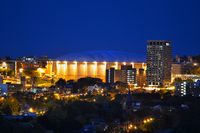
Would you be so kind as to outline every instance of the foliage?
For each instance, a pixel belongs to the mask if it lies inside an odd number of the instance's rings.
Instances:
[[[87,78],[82,78],[78,79],[77,84],[79,89],[81,89],[88,86],[94,85],[100,83],[102,83],[102,80],[98,78],[85,77]]]
[[[6,68],[8,69],[0,69],[0,73],[3,75],[12,76],[14,76],[14,70],[13,70]]]
[[[187,69],[187,74],[191,74],[200,75],[200,67],[198,66],[192,68],[188,70]]]
[[[180,78],[176,78],[175,77],[174,82],[181,82],[183,80]]]
[[[74,84],[76,82],[73,80],[69,80],[65,83],[70,84]]]
[[[128,84],[127,83],[123,83],[123,82],[118,81],[114,84],[116,84],[116,88],[120,90],[126,90],[128,88]]]
[[[59,106],[54,107],[50,108],[46,114],[48,118],[49,121],[55,123],[57,123],[63,120],[67,117],[67,111],[63,109]]]
[[[56,87],[63,88],[65,88],[66,84],[66,80],[61,78],[55,83]]]
[[[20,109],[19,103],[17,99],[13,97],[9,97],[11,98],[6,98],[3,102],[1,106],[1,109],[4,114],[14,115],[18,114],[18,113]]]
[[[193,74],[200,75],[200,67],[198,67],[194,69],[190,72]]]
[[[39,77],[39,74],[37,70],[33,68],[28,68],[24,70],[22,74],[22,76],[27,76],[31,78],[35,77]]]

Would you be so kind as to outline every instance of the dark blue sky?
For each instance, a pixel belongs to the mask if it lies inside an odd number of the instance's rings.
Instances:
[[[173,53],[185,55],[194,54],[200,54],[200,0],[115,0],[34,0],[0,0],[0,56],[6,56],[39,55],[48,55],[54,57],[69,53],[70,52],[76,52],[88,50],[120,50],[132,52],[146,52],[146,40],[159,39],[168,39],[173,41]]]

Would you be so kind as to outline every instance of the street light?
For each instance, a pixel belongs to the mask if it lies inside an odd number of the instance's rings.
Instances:
[[[21,69],[20,67],[19,72],[22,73],[24,69],[22,67]]]
[[[7,63],[5,62],[2,63],[2,68],[5,69],[7,69]]]
[[[44,72],[45,73],[44,69],[40,68],[37,69],[37,71],[39,72],[40,78]]]
[[[28,111],[32,113],[34,112],[33,108],[29,108],[29,110]]]
[[[132,129],[133,127],[133,125],[131,123],[128,127],[128,129]]]

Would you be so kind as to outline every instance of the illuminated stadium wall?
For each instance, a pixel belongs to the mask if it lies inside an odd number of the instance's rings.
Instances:
[[[68,61],[49,61],[47,62],[46,71],[46,75],[58,77],[56,78],[63,78],[67,80],[73,79],[74,80],[85,77],[93,77],[102,79],[105,83],[106,73],[106,69],[113,67],[116,69],[121,69],[121,65],[129,65],[131,64],[137,71],[138,76],[139,74],[139,69],[144,69],[145,76],[146,74],[146,63],[128,62],[95,62],[97,61],[90,62],[86,62]]]

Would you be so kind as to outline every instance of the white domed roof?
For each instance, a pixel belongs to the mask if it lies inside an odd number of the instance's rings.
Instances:
[[[122,62],[144,62],[145,60],[144,55],[142,56],[138,54],[134,53],[124,52],[120,51],[108,50],[101,50],[99,51],[88,51],[76,53],[70,53],[65,55],[58,58],[56,59],[58,60],[75,61],[86,61],[90,62],[91,61],[99,61],[115,62],[115,61]]]

